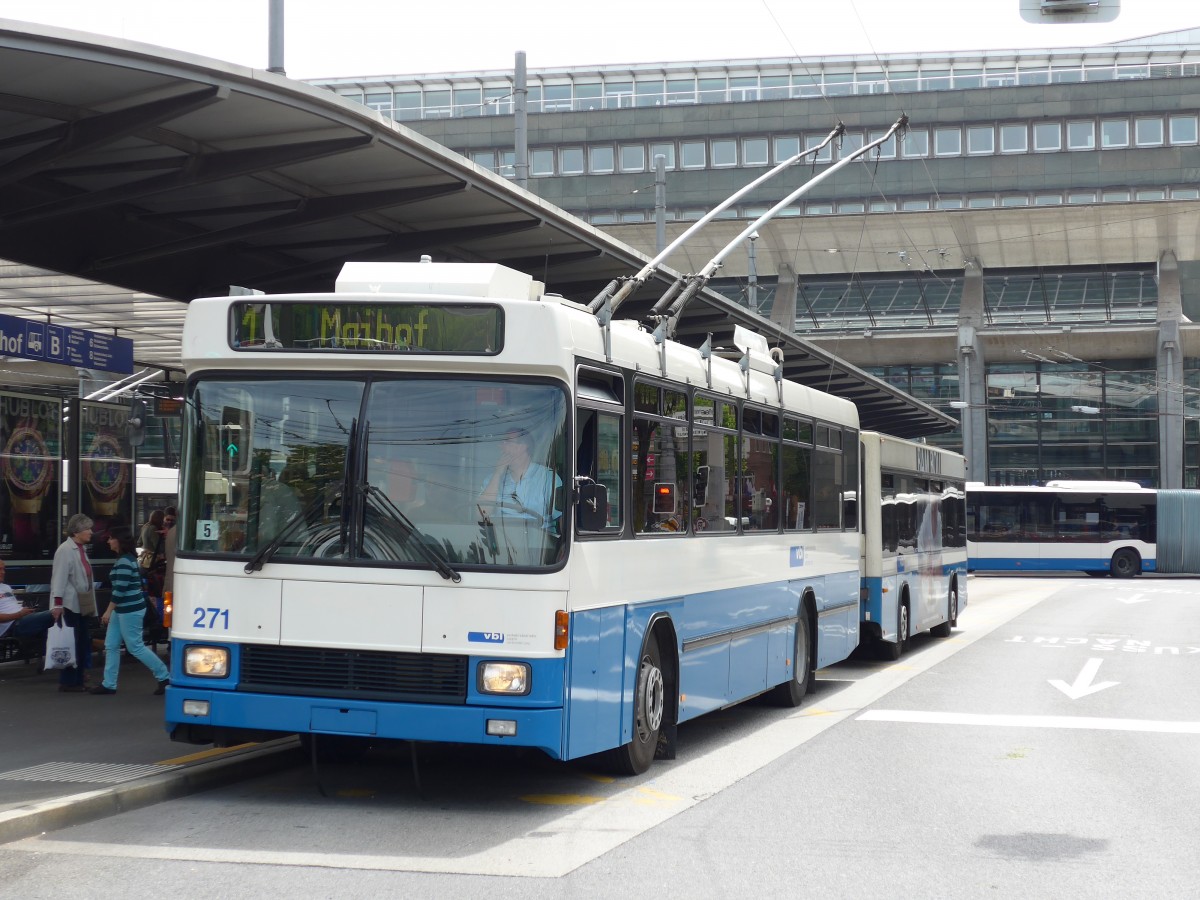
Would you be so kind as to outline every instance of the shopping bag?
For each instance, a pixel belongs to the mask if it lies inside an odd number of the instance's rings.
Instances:
[[[45,669],[63,669],[76,666],[74,628],[64,624],[61,618],[47,629],[47,642],[45,656]]]

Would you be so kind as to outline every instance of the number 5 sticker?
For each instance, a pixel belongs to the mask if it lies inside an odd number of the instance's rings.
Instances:
[[[204,608],[198,607],[193,610],[195,618],[193,622],[193,628],[200,629],[219,629],[227,631],[229,627],[229,609],[213,608]]]

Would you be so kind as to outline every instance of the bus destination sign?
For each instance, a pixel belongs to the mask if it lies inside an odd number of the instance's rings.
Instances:
[[[237,349],[337,352],[435,353],[494,355],[501,350],[503,337],[503,317],[499,306],[481,304],[447,305],[409,303],[263,302],[241,302],[233,305],[232,346]]]

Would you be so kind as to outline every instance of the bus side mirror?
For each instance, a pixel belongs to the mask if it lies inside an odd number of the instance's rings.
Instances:
[[[578,500],[576,506],[577,527],[581,531],[602,531],[607,527],[608,511],[607,486],[589,480],[580,484],[578,490]]]
[[[144,444],[147,412],[147,404],[144,400],[134,399],[131,404],[126,427],[128,443],[133,447],[139,447]]]

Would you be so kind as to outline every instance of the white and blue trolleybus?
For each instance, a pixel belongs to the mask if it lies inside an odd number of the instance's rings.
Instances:
[[[862,432],[863,639],[873,641],[891,659],[899,658],[909,637],[928,630],[936,637],[948,637],[967,601],[967,548],[964,456],[943,449],[873,432]]]
[[[532,746],[559,760],[604,753],[618,772],[643,772],[655,756],[672,754],[677,724],[765,692],[786,706],[800,704],[816,668],[845,659],[859,642],[861,540],[844,500],[859,488],[859,420],[854,404],[784,379],[763,338],[739,329],[740,361],[660,338],[633,321],[601,320],[587,307],[548,294],[527,275],[489,263],[347,263],[332,294],[207,298],[190,303],[182,342],[188,381],[166,725],[175,740],[223,743],[296,732],[311,743],[387,739]],[[915,626],[952,616],[955,607],[926,610],[926,589],[909,587]],[[951,491],[948,475],[915,468],[911,490]],[[871,622],[895,613],[875,604]]]

